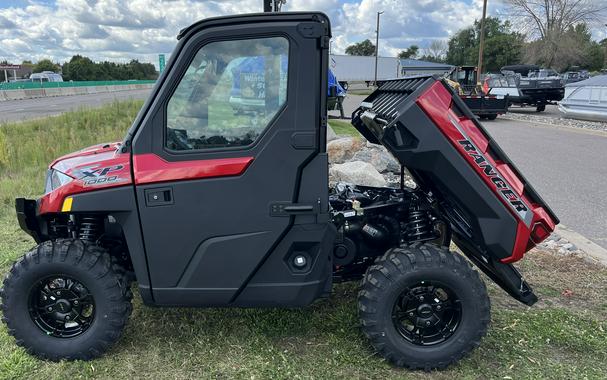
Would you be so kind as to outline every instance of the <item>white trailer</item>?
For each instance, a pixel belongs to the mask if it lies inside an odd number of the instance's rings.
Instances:
[[[368,85],[372,83],[375,79],[375,56],[363,56],[339,55],[331,54],[329,62],[330,67],[341,85],[346,89],[349,82],[364,82]],[[378,57],[377,68],[377,81],[382,80],[398,78],[400,70],[400,59],[393,57]]]

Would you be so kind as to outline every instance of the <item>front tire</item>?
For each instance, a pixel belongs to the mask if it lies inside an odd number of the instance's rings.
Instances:
[[[458,361],[479,345],[482,337],[486,334],[490,319],[490,302],[486,288],[479,276],[462,257],[449,251],[430,244],[416,244],[408,247],[391,249],[367,269],[358,299],[362,330],[378,353],[397,366],[423,370],[442,369]]]
[[[103,354],[121,335],[132,310],[131,301],[132,295],[122,269],[112,262],[110,255],[103,248],[77,240],[64,239],[44,242],[29,252],[14,264],[4,281],[0,305],[8,331],[15,339],[17,344],[39,358],[57,361],[62,359],[73,360],[90,360]]]

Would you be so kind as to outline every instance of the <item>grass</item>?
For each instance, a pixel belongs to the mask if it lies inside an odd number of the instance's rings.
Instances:
[[[344,136],[360,136],[359,132],[355,129],[349,121],[330,119],[328,122],[330,126],[337,135]]]
[[[373,88],[368,88],[370,89],[356,89],[348,90],[348,94],[355,95],[364,95],[366,96],[371,94],[374,90]]]
[[[521,263],[521,269],[543,300],[531,308],[518,304],[488,281],[493,307],[491,329],[479,348],[472,355],[446,371],[427,373],[412,372],[394,368],[373,354],[358,328],[355,303],[357,284],[337,285],[332,297],[303,309],[165,309],[144,307],[136,296],[134,311],[123,338],[106,356],[91,362],[44,362],[31,357],[18,347],[0,323],[0,379],[56,379],[75,378],[122,379],[157,378],[186,379],[211,378],[252,378],[387,379],[527,379],[604,378],[607,365],[607,269],[590,264],[577,257],[561,257],[534,249]],[[41,192],[46,165],[57,156],[98,142],[119,140],[134,117],[141,102],[116,103],[97,110],[85,110],[47,119],[0,126],[0,154],[9,158],[0,164],[0,275],[4,276],[13,261],[33,245],[33,241],[17,228],[12,202],[15,196],[35,196]]]

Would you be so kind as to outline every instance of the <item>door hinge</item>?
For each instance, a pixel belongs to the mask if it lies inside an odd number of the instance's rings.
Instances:
[[[329,49],[330,45],[330,37],[326,36],[324,36],[320,38],[320,48],[325,49]]]
[[[325,35],[325,29],[323,25],[317,22],[307,22],[303,23],[300,23],[297,28],[300,34],[305,38],[319,38]]]

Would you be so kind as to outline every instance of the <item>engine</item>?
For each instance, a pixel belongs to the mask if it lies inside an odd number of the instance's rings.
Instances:
[[[430,199],[420,190],[406,188],[378,188],[337,183],[330,191],[329,201],[332,211],[333,222],[338,230],[338,237],[334,246],[333,259],[337,276],[349,277],[358,275],[378,256],[382,255],[390,248],[422,241],[434,241],[438,244],[444,244],[448,241],[446,223],[437,218]]]

